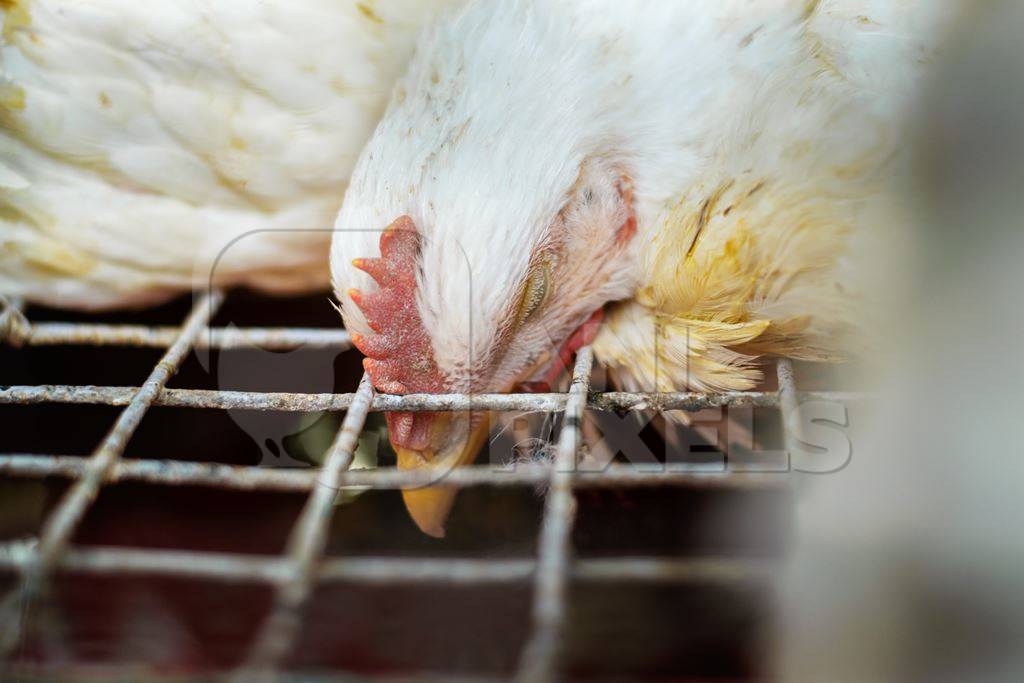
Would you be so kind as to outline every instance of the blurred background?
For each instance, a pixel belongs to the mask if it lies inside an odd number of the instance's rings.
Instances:
[[[1024,320],[1024,225],[1024,2],[1006,0],[977,4],[959,29],[944,60],[936,66],[912,135],[915,152],[910,178],[902,190],[914,235],[879,284],[891,306],[875,368],[880,397],[869,420],[851,424],[852,461],[844,471],[821,477],[808,476],[799,484],[790,567],[780,588],[781,621],[776,653],[779,679],[794,681],[1017,681],[1024,680],[1024,513],[1024,463],[1021,433]]]

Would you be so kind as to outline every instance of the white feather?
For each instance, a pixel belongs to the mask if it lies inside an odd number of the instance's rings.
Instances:
[[[421,25],[453,0],[370,0],[360,3],[331,0],[179,0],[174,2],[19,0],[0,12],[4,25],[0,62],[0,291],[58,305],[94,307],[151,302],[179,290],[213,282],[289,290],[325,286],[328,232],[356,157],[378,119],[391,86],[404,67]]]

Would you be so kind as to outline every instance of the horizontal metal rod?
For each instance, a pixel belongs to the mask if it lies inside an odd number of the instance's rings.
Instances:
[[[108,482],[125,481],[137,481],[167,485],[193,485],[240,490],[264,490],[305,492],[315,484],[316,471],[312,469],[305,470],[261,468],[186,461],[125,459],[117,462],[108,476]],[[82,456],[21,454],[0,454],[0,474],[37,478],[52,476],[70,478],[80,477],[86,466],[86,458]]]
[[[160,575],[234,582],[276,582],[288,575],[288,561],[282,557],[173,550],[155,550],[136,548],[69,547],[57,562],[59,570],[93,574],[121,574]],[[29,566],[36,551],[36,542],[18,541],[0,545],[0,568],[19,572]]]
[[[318,469],[276,469],[181,461],[124,459],[117,462],[108,475],[107,482],[136,481],[163,485],[182,486],[188,485],[239,490],[263,490],[287,492],[308,492],[322,480]],[[737,472],[715,469],[705,464],[672,463],[659,469],[654,465],[613,464],[600,471],[577,471],[572,473],[573,487],[578,488],[645,487],[660,486],[725,489],[757,489],[787,486],[788,480],[785,472]],[[528,486],[546,483],[550,480],[550,467],[541,465],[519,465],[513,470],[497,465],[473,465],[438,474],[425,469],[401,470],[391,467],[368,470],[345,471],[338,474],[338,486],[390,490],[428,485],[467,486]],[[62,455],[0,454],[0,474],[39,478],[52,476],[76,479],[86,471],[88,460],[83,457]]]
[[[747,559],[708,557],[679,558],[635,557],[620,557],[604,559],[577,559],[570,572],[574,580],[589,582],[607,582],[627,580],[634,583],[723,583],[757,581],[767,581],[773,579],[779,570],[779,563],[768,559]]]
[[[153,549],[73,546],[69,548],[58,562],[60,570],[78,573],[109,575],[154,575],[237,583],[279,583],[287,578],[291,570],[285,557]],[[532,579],[538,565],[531,559],[446,559],[415,557],[362,557],[324,558],[315,569],[316,583],[401,584],[443,584],[460,585],[520,582]],[[573,580],[591,582],[611,582],[618,581],[660,583],[767,580],[777,568],[771,560],[734,558],[617,557],[596,559],[577,559],[570,567]],[[0,545],[0,569],[21,572],[31,563],[35,550],[35,542],[17,541]]]
[[[528,559],[463,559],[347,557],[327,561],[321,566],[318,579],[322,582],[354,582],[366,584],[391,585],[430,583],[464,585],[521,582],[531,579],[535,570],[535,561]]]
[[[153,405],[169,407],[301,412],[340,411],[350,408],[355,393],[319,394],[181,389],[167,388],[161,394]],[[564,410],[568,393],[539,393],[535,394],[443,394],[375,395],[370,411],[447,411],[472,410],[553,412]],[[588,395],[587,408],[602,410],[676,410],[697,411],[715,407],[778,407],[780,398],[776,392],[729,392],[707,394],[692,392],[658,393],[595,392]],[[27,404],[54,403],[123,406],[129,403],[138,388],[122,387],[59,385],[0,387],[0,404]],[[868,395],[856,392],[801,392],[802,400],[830,401],[843,403],[862,400]]]
[[[10,343],[17,345],[91,345],[102,346],[111,345],[159,348],[170,347],[181,329],[174,326],[159,326],[42,322],[19,326],[10,337]],[[300,347],[311,348],[336,348],[342,351],[351,348],[351,337],[345,329],[319,328],[248,327],[210,328],[195,339],[195,348],[233,349],[255,347],[273,350],[282,350]]]

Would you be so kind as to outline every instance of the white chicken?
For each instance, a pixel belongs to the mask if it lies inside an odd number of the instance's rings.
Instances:
[[[597,359],[613,369],[627,389],[748,389],[760,376],[754,360],[765,353],[812,359],[835,358],[860,320],[859,279],[872,273],[856,256],[874,234],[892,240],[900,226],[887,203],[887,188],[901,168],[904,118],[925,66],[953,15],[954,1],[812,0],[623,3],[616,0],[482,0],[470,3],[424,33],[408,72],[399,80],[385,116],[360,156],[336,224],[331,261],[336,292],[374,385],[384,392],[496,392],[554,376],[575,349],[591,340]],[[402,468],[436,467],[439,473],[473,458],[486,432],[481,414],[390,414],[391,438]],[[455,490],[436,487],[404,492],[411,514],[424,531],[440,536]]]
[[[355,159],[382,113],[390,88],[407,61],[422,23],[456,0],[264,0],[180,0],[155,3],[124,0],[4,0],[0,5],[0,293],[58,306],[94,308],[152,303],[197,286],[246,284],[277,292],[327,288],[330,229]]]

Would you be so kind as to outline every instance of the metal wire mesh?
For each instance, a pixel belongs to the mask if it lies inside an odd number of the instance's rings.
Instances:
[[[592,354],[588,346],[579,351],[568,393],[509,395],[375,395],[366,376],[352,394],[309,394],[169,389],[164,386],[193,348],[290,347],[351,348],[348,334],[342,330],[299,328],[209,328],[209,324],[225,297],[216,290],[200,295],[181,327],[162,327],[28,322],[16,301],[1,300],[0,333],[13,345],[95,344],[167,348],[142,387],[18,386],[0,388],[0,404],[62,403],[125,406],[112,429],[88,458],[58,455],[0,454],[0,474],[69,478],[73,483],[44,524],[37,541],[0,544],[0,568],[19,572],[20,582],[0,608],[0,656],[8,656],[21,638],[25,604],[40,597],[55,569],[93,574],[194,577],[223,582],[264,582],[276,587],[273,605],[235,677],[246,682],[278,671],[292,650],[305,605],[315,585],[341,581],[370,584],[432,583],[458,585],[533,581],[532,629],[521,654],[516,681],[550,681],[558,676],[569,581],[727,581],[768,574],[771,564],[753,561],[626,557],[572,560],[571,534],[575,512],[574,490],[591,487],[672,486],[759,488],[785,485],[779,474],[718,471],[678,464],[655,472],[614,464],[597,473],[576,469],[584,410],[697,410],[721,406],[779,407],[785,415],[800,409],[791,364],[778,362],[779,392],[667,393],[590,392]],[[344,485],[396,490],[435,482],[433,472],[391,468],[348,472],[358,436],[370,411],[468,410],[533,410],[565,413],[553,466],[521,466],[510,472],[476,465],[451,471],[442,483],[448,486],[530,486],[548,484],[536,559],[325,558],[323,554],[335,496]],[[194,485],[229,489],[307,492],[307,499],[282,556],[233,555],[224,553],[70,546],[71,537],[102,486],[119,481],[140,481],[167,486]],[[128,440],[153,405],[196,408],[283,411],[347,410],[346,416],[322,468],[305,470],[280,470],[191,462],[121,459]],[[807,392],[805,398],[847,401],[861,397],[852,393]]]

